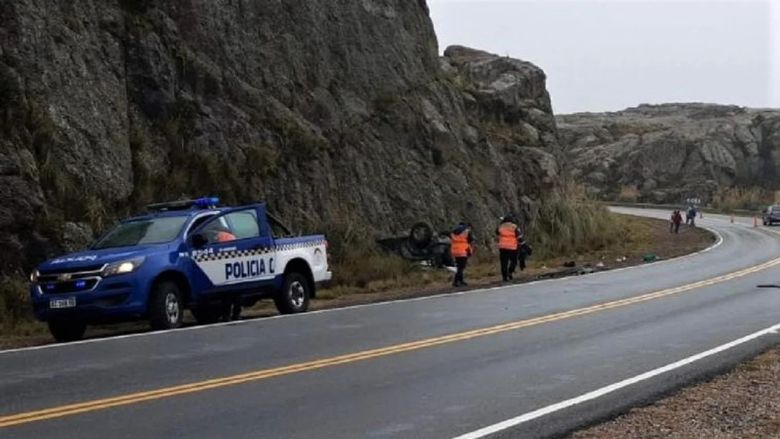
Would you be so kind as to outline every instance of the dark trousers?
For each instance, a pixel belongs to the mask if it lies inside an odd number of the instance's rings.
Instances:
[[[464,272],[467,264],[468,258],[466,257],[456,257],[455,260],[457,270],[455,276],[453,284],[455,286],[459,286],[465,284],[464,279]]]
[[[509,280],[511,277],[517,265],[518,259],[518,251],[514,250],[500,249],[500,261],[502,277],[503,280]]]
[[[674,222],[673,225],[674,233],[679,233],[680,223],[681,222]]]

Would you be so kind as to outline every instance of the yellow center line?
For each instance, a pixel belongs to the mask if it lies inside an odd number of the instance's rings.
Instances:
[[[0,428],[7,427],[62,417],[165,398],[266,379],[346,364],[468,340],[577,317],[658,299],[732,280],[780,265],[780,258],[759,265],[694,283],[576,309],[518,321],[379,348],[305,362],[180,385],[61,406],[0,417]]]

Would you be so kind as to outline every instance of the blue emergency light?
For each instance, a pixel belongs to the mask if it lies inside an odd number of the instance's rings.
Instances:
[[[197,207],[202,208],[212,208],[218,205],[220,201],[218,197],[205,197],[194,200],[193,204]]]
[[[185,210],[193,208],[208,209],[217,207],[221,200],[217,197],[209,196],[191,200],[182,200],[170,202],[159,203],[147,205],[147,210],[156,211]]]

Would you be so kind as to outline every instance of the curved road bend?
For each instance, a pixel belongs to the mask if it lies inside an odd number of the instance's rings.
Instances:
[[[43,348],[0,352],[0,438],[210,437],[251,438],[422,438],[479,437],[497,430],[496,437],[531,437],[557,435],[715,372],[780,341],[772,332],[729,349],[575,405],[570,399],[708,350],[780,322],[780,290],[756,289],[756,284],[780,281],[780,236],[747,223],[731,224],[727,218],[708,215],[700,222],[722,235],[722,244],[701,254],[624,270],[494,289],[162,333],[155,333]],[[547,407],[543,414],[489,430],[478,430]],[[667,212],[615,209],[621,212],[666,217]]]

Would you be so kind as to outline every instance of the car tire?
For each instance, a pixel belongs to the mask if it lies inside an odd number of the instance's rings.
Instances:
[[[221,305],[199,305],[191,309],[192,314],[198,324],[203,325],[217,323],[221,319],[223,312]]]
[[[433,229],[426,223],[421,222],[413,225],[409,233],[409,240],[415,247],[419,249],[423,249],[427,247],[430,243],[433,236]]]
[[[61,343],[66,342],[78,341],[82,339],[86,330],[86,325],[83,321],[63,320],[56,319],[48,321],[48,325],[50,332],[56,341]]]
[[[151,327],[156,330],[174,329],[182,326],[184,308],[183,304],[181,291],[179,287],[175,282],[169,281],[161,281],[154,285],[150,298],[149,307],[149,319]]]
[[[274,297],[274,301],[278,311],[282,314],[290,314],[301,313],[307,311],[312,293],[310,283],[306,276],[296,272],[286,273],[283,287]]]

